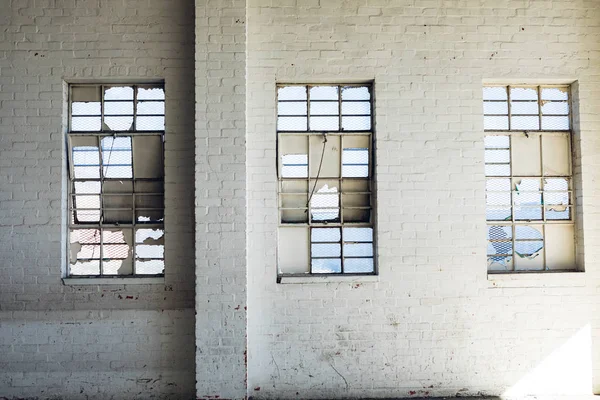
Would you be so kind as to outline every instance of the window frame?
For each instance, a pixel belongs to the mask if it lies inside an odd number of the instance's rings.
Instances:
[[[376,208],[375,155],[375,121],[374,114],[375,108],[374,81],[354,83],[292,83],[280,82],[276,83],[275,107],[277,124],[276,131],[276,155],[278,243],[280,239],[279,231],[281,228],[307,226],[307,242],[306,251],[308,263],[308,272],[298,273],[285,273],[280,270],[280,242],[277,247],[277,269],[278,283],[285,277],[342,277],[378,275],[377,251]],[[310,89],[314,87],[333,87],[337,88],[337,113],[317,116],[338,117],[338,129],[311,129],[311,106]],[[330,177],[312,176],[315,167],[311,160],[311,138],[327,138],[332,137],[339,139],[339,177]],[[281,151],[281,138],[288,136],[301,136],[306,138],[307,144],[306,177],[282,177],[282,168],[284,164]],[[339,220],[327,222],[315,222],[312,216],[312,201],[317,184],[322,181],[338,181],[338,200]],[[367,194],[369,199],[369,222],[344,222],[344,194],[349,192],[341,190],[345,181],[365,182],[369,192],[349,193],[360,195]],[[342,171],[344,167],[343,154],[344,147],[343,142],[345,138],[361,138],[368,137],[368,164],[366,177],[344,177]],[[282,206],[283,193],[283,182],[306,182],[307,198],[305,210],[307,214],[306,221],[298,223],[283,222],[282,211],[296,208],[287,208]],[[345,260],[353,257],[344,255],[344,246],[348,243],[370,243],[372,248],[373,272],[344,272]],[[323,257],[312,257],[312,245],[327,244],[340,244],[340,257],[330,257],[340,260],[340,272],[314,272],[312,260]],[[279,114],[279,102],[306,102],[306,130],[291,130],[279,129],[279,117],[289,117],[293,115]],[[369,100],[343,100],[347,102],[369,102],[369,114],[344,114],[342,106],[342,89],[349,87],[368,87]],[[350,242],[345,240],[344,228],[371,228],[372,237],[370,242]],[[370,129],[358,130],[343,130],[342,116],[363,117],[368,115],[370,122]],[[339,228],[339,240],[334,242],[313,242],[313,228]],[[279,100],[279,88],[297,86],[306,88],[306,100]],[[313,100],[313,102],[335,102],[336,100]],[[367,256],[355,258],[370,258]]]
[[[66,228],[67,232],[66,249],[66,265],[64,282],[75,281],[85,285],[87,280],[106,284],[112,281],[127,280],[131,282],[150,283],[158,283],[157,278],[162,282],[165,275],[166,261],[165,232],[165,171],[166,103],[165,82],[161,81],[125,82],[69,82],[67,90],[67,129],[65,135],[66,144],[67,199]],[[72,274],[71,245],[71,231],[88,229],[99,231],[99,253],[98,274]],[[74,100],[73,87],[93,87],[98,89],[100,94],[100,130],[73,130],[73,106]],[[104,233],[118,230],[123,228],[123,241],[129,245],[128,253],[131,260],[131,274],[104,274],[104,263],[112,260],[104,255]],[[119,166],[103,160],[103,139],[113,138],[110,151],[118,138],[130,138],[131,177],[105,177],[106,169],[110,166]],[[97,141],[99,177],[90,178],[84,177],[76,178],[74,170],[76,166],[73,156],[74,140],[84,138]],[[151,137],[157,138],[155,145],[161,147],[157,150],[160,158],[160,176],[152,178],[144,177],[136,177],[135,169],[136,159],[135,152],[137,139]],[[84,195],[95,196],[96,194],[76,193],[75,182],[98,182],[100,187],[98,195],[100,204],[98,209],[99,215],[97,222],[78,221],[76,202],[75,197]],[[112,87],[130,87],[133,91],[133,100],[108,100],[108,102],[131,102],[133,109],[132,114],[105,114],[105,90]],[[116,222],[108,223],[104,221],[104,210],[124,211],[102,206],[106,195],[120,197],[131,196],[131,223]],[[146,244],[137,241],[136,234],[141,229],[162,231],[162,235],[155,239],[158,246],[162,246],[162,257],[137,257],[136,246]],[[136,274],[136,260],[162,260],[163,272],[154,274]],[[162,117],[164,122],[162,129],[147,130],[136,130],[137,117]],[[132,117],[131,130],[114,130],[105,125],[105,117]],[[138,102],[163,102],[163,114],[138,113]],[[104,193],[105,182],[131,182],[131,191]],[[160,206],[146,207],[135,206],[138,196],[161,196]],[[138,99],[139,88],[148,89],[162,89],[163,99]],[[159,212],[162,216],[161,220],[147,222],[138,220],[136,211],[145,210],[152,212]],[[138,183],[156,184],[162,191],[137,190]],[[131,244],[125,238],[130,233]],[[81,258],[92,261],[97,258]],[[87,117],[99,117],[91,114]]]
[[[567,273],[580,272],[577,263],[577,235],[576,180],[574,142],[572,84],[487,84],[483,83],[483,88],[500,87],[506,90],[506,100],[496,100],[482,99],[482,105],[484,109],[484,139],[493,136],[502,136],[508,138],[508,148],[490,147],[484,144],[484,151],[499,149],[508,150],[508,163],[510,170],[509,175],[488,175],[486,170],[484,174],[486,184],[486,246],[495,241],[507,242],[511,244],[512,251],[511,270],[498,270],[490,269],[490,257],[495,256],[486,253],[488,275],[565,272]],[[566,269],[554,269],[548,267],[547,254],[547,242],[546,227],[552,225],[567,225],[572,227],[573,235],[573,250],[571,267]],[[537,252],[542,251],[542,269],[517,269],[515,263],[517,253],[516,248],[516,243],[522,241],[533,241],[537,239],[518,239],[516,233],[517,227],[539,225],[541,230],[543,245]],[[529,139],[531,135],[537,135],[539,142],[540,175],[525,174],[514,174],[513,165],[513,138],[523,136]],[[515,201],[516,180],[533,179],[540,181],[538,192],[540,196],[539,206],[541,214],[541,219],[517,219],[515,210],[518,205]],[[488,188],[487,184],[489,179],[507,179],[510,183],[510,220],[488,220]],[[554,174],[546,174],[544,170],[544,137],[567,137],[569,175]],[[560,205],[546,204],[546,197],[548,191],[544,189],[548,179],[565,179],[567,183],[567,190],[553,191],[557,193],[567,193],[568,203],[565,208],[569,210],[569,219],[547,219],[547,210]],[[537,114],[513,114],[511,107],[513,101],[520,101],[511,99],[511,88],[527,88],[536,90],[537,100],[529,100],[537,104]],[[554,116],[567,117],[568,129],[543,129],[543,116]],[[514,117],[536,116],[538,120],[538,129],[512,128]],[[506,116],[508,125],[507,129],[485,129],[485,118],[490,116]],[[568,109],[568,114],[559,114],[543,113],[542,108],[546,102],[566,102]],[[542,99],[542,89],[555,89],[566,90],[568,100],[548,100]],[[486,114],[485,109],[486,102],[504,102],[508,105],[506,114]],[[509,227],[511,232],[510,238],[504,239],[494,239],[490,237],[490,230],[491,226],[500,226]],[[489,163],[485,159],[484,166],[503,163]],[[501,193],[505,191],[495,191]]]

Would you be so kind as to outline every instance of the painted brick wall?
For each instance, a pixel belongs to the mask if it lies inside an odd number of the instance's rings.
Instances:
[[[244,0],[196,0],[196,239],[196,393],[198,398],[207,399],[223,398],[228,399],[245,398],[246,388],[246,214],[245,87],[246,28]]]
[[[247,103],[248,289],[248,394],[260,398],[400,397],[407,396],[542,393],[589,393],[592,389],[592,370],[599,377],[598,352],[599,254],[600,215],[598,209],[600,102],[600,9],[596,1],[540,1],[486,0],[440,1],[385,0],[277,1],[248,0]],[[276,284],[277,212],[275,82],[344,82],[375,79],[379,279],[375,282],[358,279],[351,282],[333,278],[314,284]],[[585,247],[585,273],[487,279],[486,264],[482,81],[493,79],[507,83],[576,82],[577,142],[581,156],[575,164],[582,180],[579,203]]]
[[[193,264],[194,110],[194,77],[194,6],[187,1],[133,0],[120,1],[54,0],[6,0],[0,6],[0,375],[0,396],[46,398],[59,393],[66,398],[179,398],[194,396]],[[166,260],[165,285],[64,286],[61,282],[64,240],[61,236],[65,220],[65,82],[76,80],[103,82],[111,80],[133,80],[164,79],[166,86],[166,112],[167,126],[165,150]]]

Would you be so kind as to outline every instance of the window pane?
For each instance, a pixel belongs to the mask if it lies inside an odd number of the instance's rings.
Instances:
[[[311,265],[312,273],[341,273],[341,259],[311,259]]]
[[[340,103],[336,102],[311,101],[310,106],[310,114],[313,115],[335,115],[335,116],[339,115],[339,104]]]
[[[369,100],[370,96],[369,87],[364,86],[356,87],[349,86],[347,87],[342,87],[341,91],[342,93],[342,100]]]
[[[307,102],[278,102],[278,115],[307,115]]]
[[[507,88],[505,87],[496,87],[492,86],[490,87],[484,87],[483,90],[483,99],[486,100],[507,100]]]
[[[508,117],[506,116],[501,117],[499,116],[484,116],[484,129],[489,130],[507,130],[508,128]]]
[[[316,87],[311,87],[310,92],[310,100],[338,100],[338,86],[314,86]]]
[[[374,271],[374,267],[373,258],[357,258],[355,259],[344,259],[344,273],[366,273]]]
[[[305,86],[287,86],[278,88],[278,100],[307,100],[307,90]]]
[[[371,116],[342,116],[342,129],[348,131],[362,131],[371,129]]]

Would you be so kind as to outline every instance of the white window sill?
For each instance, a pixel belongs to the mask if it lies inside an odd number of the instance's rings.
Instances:
[[[163,276],[156,277],[116,277],[112,278],[104,277],[72,277],[62,278],[63,285],[122,285],[135,285],[142,284],[147,285],[149,284],[164,285],[165,281]]]
[[[586,287],[585,273],[581,271],[558,271],[554,272],[548,271],[543,272],[500,273],[488,273],[487,278],[488,284],[488,288],[539,288],[562,287]]]
[[[283,284],[303,284],[326,283],[338,283],[342,282],[359,283],[379,282],[379,276],[375,275],[325,275],[321,276],[317,275],[308,275],[304,276],[300,275],[280,275],[278,278],[278,283]]]

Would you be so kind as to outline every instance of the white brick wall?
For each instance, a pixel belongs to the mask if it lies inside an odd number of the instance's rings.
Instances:
[[[245,0],[196,0],[196,225],[196,396],[201,399],[214,399],[218,396],[227,399],[243,399],[246,391],[246,201],[245,138]]]
[[[248,269],[248,394],[257,398],[392,397],[412,396],[539,393],[591,393],[591,369],[599,379],[597,344],[590,350],[590,336],[599,341],[598,316],[600,264],[596,239],[600,233],[597,186],[598,176],[600,92],[596,89],[600,80],[600,8],[596,1],[514,1],[510,0],[420,1],[274,1],[248,0],[247,109]],[[276,270],[277,195],[275,162],[275,82],[340,82],[375,79],[379,282],[340,282],[331,277],[330,283],[276,285]],[[581,275],[535,276],[527,280],[488,281],[486,273],[485,208],[483,150],[482,80],[497,79],[507,82],[578,82],[579,137],[581,150],[581,187],[586,273]],[[590,353],[596,356],[594,367],[590,364]]]
[[[172,398],[192,397],[194,390],[193,332],[193,186],[193,118],[194,114],[193,79],[193,4],[183,0],[165,2],[160,0],[94,1],[68,0],[5,0],[0,6],[0,178],[0,397],[33,397],[42,399],[60,394],[66,398]],[[64,286],[60,281],[64,242],[61,238],[65,208],[64,89],[66,80],[98,81],[164,79],[166,84],[167,123],[165,159],[166,171],[166,276],[164,285]]]
[[[523,393],[582,393],[600,390],[599,247],[594,244],[600,235],[598,204],[600,103],[600,10],[596,1],[442,0],[248,0],[168,1],[6,0],[0,9],[0,130],[0,397],[128,398],[192,398],[205,398],[346,398]],[[64,80],[153,79],[166,79],[167,111],[166,174],[166,285],[64,286],[60,283],[64,202]],[[278,285],[276,279],[275,82],[343,82],[375,80],[379,280]],[[575,82],[576,173],[581,176],[579,229],[585,241],[577,246],[584,258],[586,273],[487,280],[485,261],[485,227],[481,85],[490,78],[512,83]],[[191,324],[194,287],[196,314],[195,341]]]

